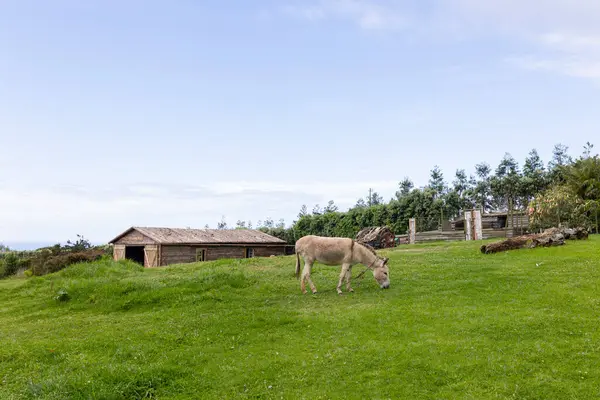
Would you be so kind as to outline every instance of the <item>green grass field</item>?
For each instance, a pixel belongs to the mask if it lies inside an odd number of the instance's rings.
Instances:
[[[264,258],[235,261],[228,260],[147,270],[130,263],[107,262],[75,266],[46,277],[0,281],[0,399],[247,399],[600,399],[600,237],[590,237],[589,241],[569,242],[565,246],[485,255],[479,253],[480,242],[406,246],[380,253],[390,256],[391,289],[380,290],[369,271],[360,285],[354,281],[355,293],[338,296],[335,291],[339,268],[316,265],[312,277],[320,293],[302,295],[294,274],[294,257]],[[55,299],[64,288],[69,298]],[[354,267],[353,277],[363,270],[362,266]]]

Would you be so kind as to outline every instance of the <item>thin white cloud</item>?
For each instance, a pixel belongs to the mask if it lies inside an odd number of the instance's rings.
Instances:
[[[600,72],[600,1],[584,0],[547,0],[543,2],[530,0],[431,0],[417,3],[387,0],[315,0],[299,6],[291,6],[286,9],[288,13],[314,22],[335,19],[351,20],[359,27],[366,30],[389,30],[401,28],[409,30],[423,39],[436,35],[444,39],[469,37],[498,36],[521,41],[524,47],[532,47],[530,51],[524,50],[519,54],[501,57],[518,67],[533,71],[547,71],[574,77],[597,80]]]
[[[585,35],[569,34],[553,32],[541,35],[540,38],[540,42],[548,47],[567,52],[578,52],[584,50],[591,51],[596,53],[600,52],[600,35],[593,36],[591,35]]]
[[[383,30],[405,28],[409,21],[401,10],[384,5],[374,1],[362,0],[322,0],[312,4],[294,5],[288,5],[283,8],[284,12],[290,15],[312,21],[317,21],[329,19],[336,19],[349,20],[356,24],[363,29],[372,30]]]
[[[465,29],[472,29],[474,34],[478,35],[491,33],[514,39],[520,39],[524,47],[531,47],[532,51],[524,51],[520,54],[510,56],[505,59],[513,65],[532,71],[544,71],[573,77],[597,80],[600,76],[600,24],[600,2],[588,0],[547,0],[543,2],[515,0],[442,0],[439,4],[444,4],[451,17],[464,22]]]
[[[508,58],[507,61],[513,64],[529,70],[546,71],[558,73],[579,78],[587,78],[595,80],[600,80],[600,59],[580,58],[576,56],[561,55],[553,58],[549,58],[532,55]]]
[[[302,182],[288,183],[264,182],[223,182],[210,187],[166,185],[146,183],[120,187],[100,188],[81,186],[42,188],[32,188],[20,186],[4,187],[0,194],[0,242],[38,241],[63,242],[80,234],[95,242],[106,242],[131,225],[189,227],[203,227],[207,224],[214,228],[223,215],[231,227],[239,219],[256,223],[268,217],[278,220],[282,218],[290,225],[303,203],[310,209],[317,203],[322,207],[331,199],[343,210],[353,205],[359,197],[364,197],[369,187],[386,196],[391,196],[396,190],[397,182],[388,181],[376,182]]]
[[[584,35],[573,33],[554,32],[539,35],[535,40],[540,48],[540,50],[534,54],[530,54],[508,58],[507,61],[521,67],[531,70],[537,70],[554,72],[574,77],[592,79],[600,82],[600,31],[598,35],[588,34]]]

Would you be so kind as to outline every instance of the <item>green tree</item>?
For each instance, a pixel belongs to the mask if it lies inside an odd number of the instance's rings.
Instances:
[[[303,204],[301,208],[299,213],[298,214],[298,218],[302,218],[304,216],[308,215],[308,212],[306,204]]]
[[[488,163],[483,162],[476,165],[475,168],[477,178],[474,185],[473,192],[473,200],[476,206],[481,208],[482,212],[488,211],[492,208],[491,199],[491,183],[490,178],[491,168]]]
[[[399,199],[405,196],[407,196],[414,187],[414,183],[407,177],[405,177],[399,184],[399,189],[396,193],[396,198]]]
[[[324,209],[324,214],[336,212],[338,209],[339,208],[335,205],[333,200],[330,200],[327,205]]]
[[[428,187],[432,189],[434,193],[434,197],[437,198],[443,195],[445,191],[445,184],[443,174],[440,168],[436,165],[430,172],[430,178],[428,183]]]
[[[584,150],[583,153],[582,158],[589,158],[593,155],[591,155],[594,145],[588,141],[584,146]]]
[[[514,222],[514,210],[519,205],[517,200],[522,192],[522,181],[517,162],[508,152],[504,156],[496,169],[495,174],[490,180],[491,184],[492,193],[494,197],[497,207],[508,211],[510,220]]]
[[[379,195],[376,191],[373,191],[373,189],[369,188],[369,194],[368,194],[366,203],[369,207],[381,204],[385,203],[383,197]]]
[[[245,221],[239,220],[236,223],[236,229],[246,229],[246,225]]]
[[[548,164],[548,169],[549,179],[551,183],[555,185],[564,183],[565,179],[563,173],[565,167],[573,162],[572,157],[568,153],[568,146],[559,143],[554,146],[553,151],[552,157]]]
[[[468,178],[465,169],[460,169],[456,171],[454,180],[452,190],[447,193],[444,199],[446,210],[449,216],[456,216],[465,210],[473,208],[475,205],[475,181],[474,177]]]
[[[596,232],[598,232],[599,226],[599,218],[598,211],[600,204],[600,156],[589,157],[589,152],[568,166],[563,168],[563,175],[566,181],[566,185],[577,197],[583,201],[583,208],[592,220]]]
[[[267,217],[264,221],[263,223],[263,227],[268,228],[272,228],[276,225],[271,217]]]
[[[526,204],[532,200],[536,194],[543,192],[547,187],[548,180],[544,164],[539,155],[536,149],[532,149],[525,161],[523,168],[522,190],[521,191],[523,197]]]
[[[363,198],[359,198],[356,203],[354,207],[355,208],[363,208],[367,207],[367,205]]]

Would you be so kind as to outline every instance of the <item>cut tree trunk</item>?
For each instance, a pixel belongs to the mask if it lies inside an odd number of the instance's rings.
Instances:
[[[547,247],[564,245],[566,240],[580,240],[588,238],[588,231],[584,228],[550,228],[539,234],[533,234],[517,236],[509,239],[480,246],[481,253],[488,254],[517,249],[541,247]]]
[[[377,249],[395,247],[395,236],[393,232],[387,227],[369,227],[363,229],[357,233],[356,238],[357,242],[365,243]]]

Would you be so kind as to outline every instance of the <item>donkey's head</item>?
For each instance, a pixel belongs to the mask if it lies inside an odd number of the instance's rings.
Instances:
[[[373,275],[375,279],[378,283],[381,288],[385,289],[389,288],[390,284],[389,275],[389,269],[387,263],[390,258],[382,258],[378,257],[373,266]]]

